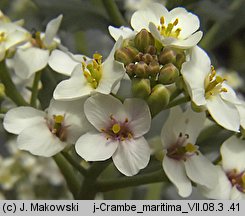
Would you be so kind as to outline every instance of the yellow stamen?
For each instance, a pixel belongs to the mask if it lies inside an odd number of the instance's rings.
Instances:
[[[194,145],[190,143],[189,143],[185,146],[185,150],[188,152],[192,153],[196,151],[197,149],[198,148]]]
[[[160,34],[164,36],[165,37],[171,37],[178,38],[180,34],[181,30],[181,28],[178,28],[174,30],[175,26],[177,26],[179,22],[178,18],[175,19],[174,22],[171,22],[166,25],[164,25],[165,21],[164,17],[162,16],[160,19],[160,26],[157,27],[158,31],[159,29]]]
[[[119,133],[121,129],[120,125],[116,123],[116,124],[113,125],[112,128],[113,133],[115,134]]]
[[[60,115],[55,115],[54,117],[55,123],[60,124],[63,122],[64,118],[64,116]]]

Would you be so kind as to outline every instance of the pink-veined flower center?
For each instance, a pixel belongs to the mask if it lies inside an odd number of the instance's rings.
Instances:
[[[174,28],[177,26],[178,22],[178,18],[176,18],[174,22],[171,23],[170,21],[166,27],[165,22],[165,20],[163,16],[160,19],[160,25],[158,26],[158,30],[162,36],[167,37],[169,37],[178,38],[180,34],[181,30],[180,28]]]
[[[130,131],[129,122],[127,118],[122,122],[118,121],[111,115],[110,117],[110,121],[109,125],[105,130],[104,128],[100,130],[106,135],[106,139],[111,139],[116,140],[123,141],[127,139],[129,140],[130,139],[133,137],[133,134],[131,130]]]
[[[69,126],[65,126],[64,123],[64,116],[62,115],[53,115],[53,118],[51,119],[47,119],[47,124],[50,131],[50,132],[60,139],[62,141],[66,141],[67,135],[67,127]]]
[[[184,134],[180,133],[178,138],[175,144],[171,146],[171,147],[167,149],[167,156],[173,159],[181,161],[179,160],[181,160],[185,161],[187,158],[193,156],[194,154],[198,154],[198,150],[197,152],[198,147],[197,146],[192,144],[188,142],[189,136],[188,134],[182,135]]]
[[[240,173],[235,169],[231,171],[226,173],[226,174],[232,185],[233,186],[235,186],[240,192],[245,193],[245,171],[244,171]]]

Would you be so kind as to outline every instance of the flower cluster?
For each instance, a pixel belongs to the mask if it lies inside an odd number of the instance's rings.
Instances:
[[[197,16],[183,8],[175,8],[169,11],[162,4],[154,3],[145,8],[137,10],[131,17],[131,28],[123,26],[119,28],[109,26],[109,32],[116,42],[107,58],[96,51],[91,58],[82,54],[73,54],[64,47],[57,35],[62,19],[62,14],[48,23],[45,32],[35,31],[30,33],[18,22],[13,22],[4,15],[0,13],[0,77],[3,85],[1,89],[1,106],[6,110],[3,121],[4,130],[17,136],[17,147],[38,156],[49,157],[65,154],[72,166],[81,168],[84,173],[89,171],[95,161],[112,161],[119,172],[131,178],[135,175],[147,172],[145,168],[153,162],[162,164],[161,172],[176,188],[181,197],[191,196],[193,182],[202,194],[208,198],[223,199],[245,199],[245,144],[243,139],[245,124],[245,102],[239,98],[223,76],[217,73],[207,53],[197,45],[204,34],[199,30],[200,24]],[[221,159],[214,162],[207,158],[198,142],[199,135],[210,125],[220,125],[222,129],[235,133],[223,143],[220,149]],[[52,93],[52,98],[47,109],[42,109],[42,104],[38,99],[38,92],[42,86],[40,77],[47,66],[51,72],[61,73],[65,78],[59,82]],[[161,141],[161,149],[153,149],[148,140],[154,122],[152,118],[158,118],[160,112],[170,109],[167,121],[161,121],[162,132],[158,134]],[[121,80],[125,80],[131,85],[131,98],[121,98],[117,92],[125,90]],[[10,100],[12,105],[5,106]]]

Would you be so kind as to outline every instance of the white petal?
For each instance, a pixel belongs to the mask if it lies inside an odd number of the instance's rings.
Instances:
[[[103,73],[101,79],[97,88],[96,87],[96,91],[101,93],[104,94],[109,94],[120,81],[123,77],[125,73],[125,69],[123,65],[123,64],[113,60],[114,61],[106,60],[103,64]]]
[[[143,135],[149,131],[151,124],[151,116],[149,108],[146,102],[140,99],[125,99],[125,100],[123,105],[129,121],[130,128],[133,132],[134,138],[139,137]]]
[[[48,63],[51,68],[55,71],[65,75],[70,76],[76,65],[81,64],[81,62],[75,61],[75,60],[71,58],[71,56],[64,52],[59,50],[54,50],[49,58],[49,59]]]
[[[127,27],[121,26],[120,28],[112,27],[114,26],[109,26],[108,28],[110,35],[115,39],[113,40],[117,41],[121,35],[123,38],[124,39],[130,38],[134,36],[135,34],[135,32],[131,29]]]
[[[20,134],[17,139],[17,144],[19,149],[28,151],[35,155],[47,157],[50,157],[56,154],[61,151],[66,147],[67,143],[63,142],[60,141],[56,136],[51,133],[47,126],[46,122],[42,122],[44,123],[37,124],[29,127],[23,130]]]
[[[236,106],[240,116],[240,122],[241,126],[245,129],[245,103],[237,105]]]
[[[45,45],[49,46],[52,42],[57,33],[61,23],[63,16],[64,15],[59,15],[58,17],[52,20],[47,24],[45,32],[45,36],[44,41]]]
[[[224,88],[228,91],[226,92],[221,92],[220,94],[222,98],[223,99],[231,103],[236,104],[241,104],[241,99],[240,101],[236,94],[234,90],[228,85],[225,83],[223,83],[222,86]]]
[[[174,160],[170,158],[167,156],[165,156],[162,163],[164,171],[169,179],[176,187],[178,191],[178,194],[183,197],[189,197],[192,191],[192,187],[191,182],[188,178],[185,171],[184,164],[180,161]]]
[[[116,150],[118,146],[118,141],[114,141],[110,139],[107,140],[106,135],[105,135],[101,133],[86,133],[79,138],[75,145],[76,152],[83,158],[87,161],[102,161],[110,158]]]
[[[224,142],[221,147],[222,163],[223,167],[225,171],[229,171],[235,169],[239,172],[241,172],[245,170],[245,141],[238,138],[235,135],[231,137]]]
[[[187,109],[177,121],[175,121],[175,125],[173,128],[174,132],[175,130],[176,135],[179,135],[180,133],[189,135],[187,142],[194,144],[196,143],[196,140],[202,130],[204,126],[204,121],[205,123],[206,116],[205,112],[199,112],[201,113],[195,112],[193,111],[190,106]]]
[[[67,101],[81,98],[90,94],[94,89],[88,83],[84,76],[82,70],[81,72],[81,67],[82,66],[78,65],[74,68],[72,75],[69,79],[62,81],[57,85],[53,95],[54,99],[59,100]]]
[[[245,193],[240,192],[235,186],[234,186],[231,191],[230,198],[232,200],[244,200],[245,198]]]
[[[218,177],[218,182],[215,186],[214,188],[210,189],[203,186],[199,186],[198,184],[198,188],[204,197],[211,199],[229,199],[232,187],[231,183],[230,182],[222,168],[220,166],[216,166],[216,170]]]
[[[84,105],[84,108],[85,114],[90,123],[99,131],[101,131],[101,129],[106,129],[109,124],[110,126],[111,119],[112,114],[114,116],[113,117],[117,119],[117,113],[123,112],[123,107],[121,102],[117,99],[112,96],[108,95],[97,94],[87,99]]]
[[[42,111],[40,111],[30,107],[18,107],[13,109],[12,109],[6,113],[4,119],[3,123],[4,127],[7,131],[15,134],[19,134],[20,132],[26,128],[38,123],[44,121],[45,113]]]
[[[209,112],[212,117],[218,124],[227,129],[233,131],[237,132],[239,131],[240,123],[240,119],[238,111],[235,105],[224,100],[219,96],[221,95],[218,95],[210,97],[207,100],[207,107]]]
[[[178,23],[173,30],[173,31],[178,28],[180,28],[181,29],[179,38],[180,37],[182,38],[186,38],[192,34],[197,31],[200,26],[200,24],[199,20],[197,16],[187,11],[183,8],[180,7],[176,8],[175,8],[169,12],[171,16],[171,22],[173,22],[177,19],[178,19]]]
[[[168,15],[168,11],[163,5],[156,3],[152,3],[154,4],[151,4],[145,8],[141,10],[139,10],[134,13],[131,18],[131,26],[132,26],[134,30],[139,31],[144,28],[148,30],[149,23],[151,22],[155,24],[156,25],[160,24],[160,17],[163,16],[166,20],[166,22],[168,22],[169,14]]]
[[[161,139],[163,146],[164,149],[167,149],[175,143],[176,143],[177,139],[179,134],[174,130],[174,128],[176,124],[183,114],[183,112],[179,106],[176,106],[170,110],[170,112],[169,116],[162,129],[161,134]]]
[[[200,31],[198,31],[187,38],[183,40],[176,40],[170,44],[168,44],[168,45],[184,49],[186,49],[196,46],[201,39],[203,35],[204,34]],[[163,43],[164,45],[164,40]]]
[[[29,36],[29,34],[25,31],[21,31],[15,30],[17,31],[11,32],[8,36],[7,41],[3,44],[5,44],[5,49],[8,50],[8,49],[24,42],[28,40]]]
[[[18,49],[14,57],[14,65],[15,73],[22,78],[26,79],[31,77],[31,75],[38,71],[39,71],[45,67],[47,66],[49,55],[49,51],[40,49],[39,48],[31,47],[32,48],[22,49]]]
[[[184,163],[187,175],[191,180],[199,184],[211,189],[215,187],[217,185],[218,181],[218,176],[216,171],[216,167],[204,156],[200,153],[198,154],[200,155],[194,155],[188,158]]]
[[[144,138],[145,137],[139,137],[141,138],[127,140],[120,142],[116,151],[113,155],[112,158],[115,165],[120,172],[127,176],[132,176],[138,173],[140,169],[142,169],[146,167],[150,159],[150,149],[147,142]]]

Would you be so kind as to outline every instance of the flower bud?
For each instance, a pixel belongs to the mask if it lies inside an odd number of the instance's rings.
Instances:
[[[135,70],[135,64],[133,63],[129,63],[126,67],[126,71],[129,76],[132,77],[136,74],[134,72]]]
[[[125,65],[126,65],[134,61],[135,57],[138,53],[139,52],[136,48],[129,46],[125,47],[123,47],[117,50],[116,51],[114,56],[117,61],[121,62]]]
[[[135,78],[133,79],[132,80],[132,94],[135,96],[143,99],[148,97],[150,95],[151,91],[150,81],[149,79],[145,79]]]
[[[142,57],[142,61],[143,61],[147,64],[149,64],[152,60],[153,62],[153,57],[148,53],[144,54]]]
[[[148,66],[149,73],[150,75],[155,77],[159,72],[160,70],[160,66],[158,62],[154,61],[152,61]]]
[[[136,64],[135,65],[135,71],[134,71],[137,77],[142,78],[147,78],[148,76],[148,66],[145,62],[141,61]]]
[[[154,86],[150,95],[147,99],[147,102],[150,108],[152,115],[155,115],[160,112],[163,108],[167,106],[169,102],[170,96],[168,89],[163,85],[162,84],[158,84]]]
[[[159,56],[159,62],[164,65],[169,63],[173,63],[173,65],[176,61],[176,54],[175,50],[171,49],[173,48],[165,47],[161,52]]]
[[[152,55],[156,55],[157,51],[155,46],[151,45],[149,46],[148,47],[146,51],[146,53],[148,53]]]
[[[149,47],[149,46],[153,46],[155,44],[155,40],[151,33],[146,30],[147,29],[142,29],[135,37],[134,42],[137,49],[142,52],[145,53]]]
[[[126,47],[130,46],[133,47],[135,46],[134,41],[133,39],[125,39],[124,41],[123,39],[122,47]]]
[[[175,81],[179,76],[179,72],[178,68],[177,68],[171,63],[169,63],[165,65],[161,68],[158,79],[160,83],[165,85],[174,83]]]
[[[176,56],[176,64],[175,62],[176,67],[180,70],[182,66],[182,64],[186,61],[186,57],[184,53],[178,53]]]

